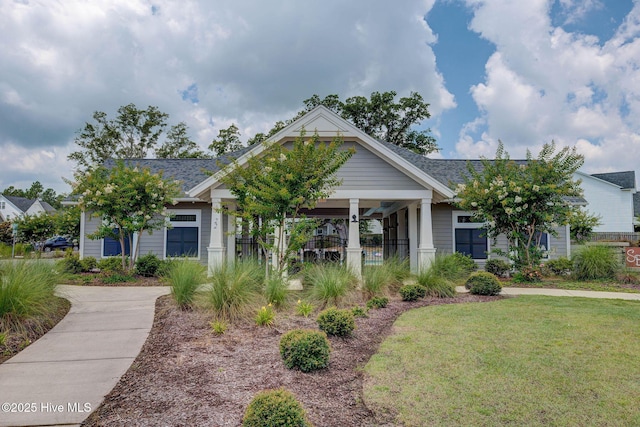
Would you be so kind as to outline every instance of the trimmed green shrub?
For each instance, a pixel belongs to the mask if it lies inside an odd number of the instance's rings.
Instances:
[[[325,333],[314,330],[302,330],[298,329],[286,333],[282,336],[279,346],[281,356],[286,367],[290,369],[298,369],[304,372],[309,372],[327,367],[329,362],[329,357],[331,348],[329,342]]]
[[[249,404],[245,412],[242,423],[242,427],[312,427],[307,418],[305,410],[292,393],[283,388],[272,390],[266,390],[258,393]]]
[[[97,261],[95,257],[90,256],[82,259],[80,261],[82,267],[82,271],[85,272],[90,272],[95,269],[97,268]]]
[[[110,257],[102,259],[98,261],[97,266],[102,272],[123,272],[122,262],[122,258],[119,256],[113,256],[115,257]],[[125,264],[128,264],[128,260],[129,259],[125,260]]]
[[[192,305],[197,287],[206,282],[206,268],[198,262],[189,260],[183,260],[173,264],[165,279],[171,287],[171,294],[180,308],[184,309]]]
[[[553,274],[559,276],[565,276],[571,274],[573,267],[573,262],[566,257],[562,257],[550,260],[545,263],[545,268],[549,270]]]
[[[149,253],[149,254],[138,257],[135,264],[135,268],[136,274],[146,277],[152,277],[156,276],[160,267],[161,261],[155,254]]]
[[[83,267],[82,263],[79,258],[79,255],[68,251],[62,259],[56,261],[56,265],[60,272],[64,273],[73,274],[77,274],[83,271]]]
[[[511,268],[508,262],[504,260],[500,259],[488,259],[485,265],[485,271],[494,275],[498,277],[505,277]]]
[[[320,329],[330,335],[342,337],[349,336],[355,328],[354,314],[349,310],[343,309],[339,309],[332,307],[321,311],[316,319]]]
[[[417,300],[426,296],[426,289],[418,284],[411,284],[402,286],[399,290],[402,300],[408,302]]]
[[[367,308],[359,306],[356,306],[352,307],[351,311],[354,317],[368,317],[367,312]]]
[[[470,293],[477,295],[498,295],[501,291],[502,287],[496,276],[487,272],[478,272],[471,275],[465,284],[465,287],[470,290]]]
[[[622,268],[613,248],[603,245],[587,245],[576,253],[573,257],[573,275],[580,280],[609,279],[613,279],[618,271]]]
[[[386,297],[375,297],[366,302],[366,306],[369,310],[373,308],[378,309],[386,307],[389,301],[390,300]]]

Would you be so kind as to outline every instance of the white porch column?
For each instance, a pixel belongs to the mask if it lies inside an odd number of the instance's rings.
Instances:
[[[420,239],[418,251],[418,270],[428,269],[435,258],[435,254],[436,250],[433,244],[433,230],[431,210],[432,202],[432,198],[423,198],[420,203],[421,207],[420,214]]]
[[[79,243],[79,259],[83,259],[84,258],[85,236],[86,225],[86,221],[85,217],[86,213],[83,209],[80,214],[80,224]]]
[[[406,221],[405,210],[403,209],[397,212],[398,223],[397,221],[397,240],[403,240],[407,239],[407,226]],[[402,241],[402,244],[398,245],[397,254],[400,259],[404,259],[407,255],[407,247]]]
[[[227,214],[227,239],[226,248],[227,250],[226,257],[229,262],[235,261],[236,257],[236,217],[231,214]],[[236,207],[233,205],[229,206],[229,211],[235,211]]]
[[[210,275],[214,268],[220,265],[224,262],[224,257],[223,234],[222,213],[220,212],[221,202],[221,198],[212,197],[212,205],[211,228],[210,242],[208,248],[208,270]]]
[[[347,265],[354,274],[359,278],[361,278],[362,268],[362,249],[360,245],[359,220],[359,199],[349,199],[349,214],[348,223],[349,235],[347,251]]]
[[[413,203],[407,207],[408,211],[409,244],[410,265],[410,269],[412,273],[417,273],[419,269],[418,258],[418,234],[417,211],[417,204]]]

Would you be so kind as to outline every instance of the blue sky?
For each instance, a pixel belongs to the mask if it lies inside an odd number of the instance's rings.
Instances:
[[[10,185],[26,189],[34,179],[63,193],[70,190],[61,177],[71,177],[74,164],[67,161],[76,133],[97,109],[113,116],[119,106],[134,103],[141,108],[152,104],[170,115],[169,125],[186,121],[192,139],[205,148],[220,130],[235,122],[245,140],[256,133],[268,130],[275,121],[291,117],[311,95],[339,94],[343,98],[394,89],[401,97],[417,90],[431,105],[432,118],[420,125],[432,129],[442,150],[433,156],[448,158],[492,157],[500,139],[512,157],[522,157],[529,148],[535,153],[546,142],[575,146],[585,157],[584,171],[593,173],[636,169],[640,144],[640,0],[403,0],[307,1],[283,0],[268,3],[258,0],[208,2],[204,0],[95,0],[91,1],[8,0],[0,3],[0,25],[3,31],[0,50],[0,190]]]

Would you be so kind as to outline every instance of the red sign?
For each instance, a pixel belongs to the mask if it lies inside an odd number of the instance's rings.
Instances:
[[[640,247],[629,247],[625,249],[626,257],[626,266],[629,267],[635,267],[640,268]]]

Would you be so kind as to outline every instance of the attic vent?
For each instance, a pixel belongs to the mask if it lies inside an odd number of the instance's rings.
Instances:
[[[171,222],[196,222],[196,215],[182,214],[178,214],[170,218]]]

